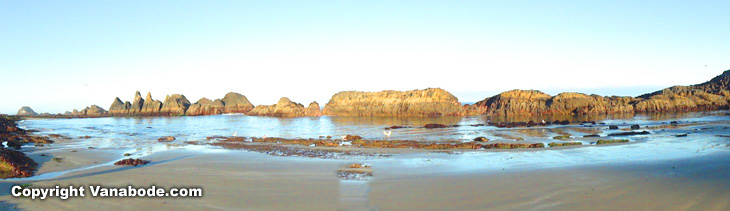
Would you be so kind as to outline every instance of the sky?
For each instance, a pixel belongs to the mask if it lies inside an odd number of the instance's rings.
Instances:
[[[192,103],[203,97],[216,100],[231,91],[243,94],[255,105],[275,104],[281,96],[306,105],[315,100],[323,107],[332,95],[340,91],[410,90],[439,87],[451,92],[463,102],[475,102],[510,89],[538,89],[550,94],[573,91],[590,94],[635,96],[674,85],[688,85],[704,82],[730,68],[730,1],[620,1],[423,1],[223,1],[16,1],[0,0],[0,113],[15,114],[21,106],[30,106],[37,112],[59,113],[95,104],[108,109],[115,97],[132,102],[135,91],[151,92],[153,98],[161,100],[168,94],[184,94]]]

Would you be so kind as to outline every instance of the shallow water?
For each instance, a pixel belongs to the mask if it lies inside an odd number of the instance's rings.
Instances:
[[[652,134],[616,138],[629,138],[632,144],[583,147],[555,150],[521,151],[470,151],[453,155],[434,153],[403,154],[388,158],[366,158],[357,161],[372,163],[376,169],[386,169],[395,174],[399,172],[418,172],[425,173],[532,168],[542,168],[665,160],[698,156],[719,152],[724,153],[730,152],[730,138],[715,135],[730,135],[730,117],[727,111],[660,116],[635,116],[628,118],[598,120],[596,125],[577,125],[522,128],[498,128],[491,126],[470,126],[476,124],[483,124],[491,120],[483,117],[445,117],[423,118],[371,117],[326,117],[280,118],[233,115],[182,117],[99,118],[79,119],[36,119],[21,121],[20,125],[25,128],[39,130],[41,134],[59,134],[71,137],[88,136],[92,138],[66,143],[53,149],[92,147],[96,148],[118,150],[120,155],[130,152],[134,158],[180,148],[200,152],[223,152],[227,150],[211,146],[189,145],[183,142],[202,140],[209,136],[277,137],[290,138],[318,138],[322,136],[332,136],[336,138],[348,134],[359,135],[369,139],[386,139],[382,132],[384,128],[394,125],[414,126],[410,128],[394,130],[390,139],[404,139],[422,141],[458,140],[467,141],[482,135],[492,140],[499,139],[505,135],[524,138],[528,142],[561,142],[550,137],[566,134],[576,137],[593,133],[604,135],[620,131],[606,129],[608,125],[618,125],[623,129],[632,124],[640,124],[643,131],[646,126],[668,126],[670,121],[679,121],[688,126],[648,129]],[[429,123],[435,123],[462,126],[453,128],[429,129],[420,127]],[[156,140],[164,136],[173,136],[178,139],[169,143],[161,143]],[[591,144],[591,140],[576,138],[571,140]],[[689,137],[673,137],[683,133],[689,133]]]
[[[289,138],[318,138],[322,136],[331,136],[335,138],[346,135],[359,135],[367,139],[387,139],[383,133],[384,128],[396,125],[415,127],[393,130],[390,139],[405,139],[421,141],[470,140],[476,137],[493,135],[493,132],[520,132],[524,134],[526,130],[540,129],[548,134],[555,134],[553,128],[562,128],[562,126],[502,129],[491,126],[469,126],[477,124],[484,124],[492,120],[482,116],[462,117],[332,117],[328,116],[318,117],[284,118],[237,115],[214,115],[212,116],[175,117],[126,117],[71,119],[34,119],[21,121],[20,126],[29,129],[40,130],[40,133],[65,135],[71,137],[90,136],[101,146],[115,146],[128,141],[139,142],[150,142],[164,136],[174,136],[179,140],[200,140],[210,136],[274,137]],[[686,122],[730,121],[727,112],[706,112],[675,115],[665,115],[661,117],[642,115],[619,119],[600,119],[597,123],[615,124],[625,126],[632,124],[649,125],[660,125],[676,120]],[[460,127],[435,129],[419,128],[430,123],[453,125],[460,125]],[[580,121],[585,118],[577,117],[571,121]],[[528,131],[526,136],[531,136]]]

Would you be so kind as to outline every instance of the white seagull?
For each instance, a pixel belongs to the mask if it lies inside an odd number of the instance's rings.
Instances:
[[[391,136],[392,132],[391,130],[385,130],[384,129],[383,134],[388,138]]]

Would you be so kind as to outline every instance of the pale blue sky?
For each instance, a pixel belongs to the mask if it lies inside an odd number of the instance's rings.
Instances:
[[[0,1],[0,67],[2,98],[0,113],[14,114],[20,106],[27,105],[39,112],[57,113],[94,104],[108,108],[115,96],[131,101],[134,91],[152,92],[153,97],[162,100],[166,94],[184,93],[193,103],[202,97],[219,98],[230,90],[245,94],[254,104],[274,104],[282,95],[304,104],[316,100],[323,106],[332,94],[346,90],[377,91],[387,89],[404,90],[440,87],[452,92],[464,102],[473,102],[510,89],[540,89],[552,94],[564,91],[577,91],[607,95],[636,95],[672,85],[685,85],[703,82],[730,68],[730,1],[215,1]]]

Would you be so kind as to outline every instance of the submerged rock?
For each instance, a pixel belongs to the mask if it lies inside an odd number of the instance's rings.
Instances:
[[[489,140],[485,137],[478,137],[474,139],[474,141],[479,142],[488,142]]]
[[[618,133],[608,134],[608,136],[624,136],[641,135],[646,135],[651,134],[651,133],[647,131],[635,132],[637,131],[632,131],[630,132],[626,132]]]
[[[176,140],[176,138],[172,136],[167,136],[163,137],[156,139],[160,142],[168,142]]]
[[[449,127],[448,125],[433,123],[428,124],[424,125],[424,128],[432,129],[433,128],[445,128]]]
[[[151,162],[149,161],[139,159],[135,159],[129,158],[127,159],[125,159],[115,162],[114,165],[128,165],[132,166],[145,165]]]
[[[460,115],[464,113],[463,109],[457,98],[450,93],[440,88],[430,88],[423,90],[399,91],[364,92],[354,91],[346,91],[335,94],[325,106],[322,112],[323,115],[344,116],[447,116]]]
[[[341,168],[337,171],[337,176],[342,179],[345,180],[366,180],[370,179],[373,175],[373,172],[371,167],[370,166],[358,163],[353,163]]]

